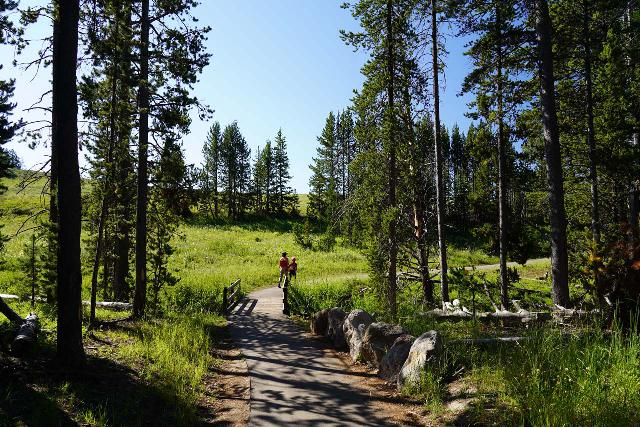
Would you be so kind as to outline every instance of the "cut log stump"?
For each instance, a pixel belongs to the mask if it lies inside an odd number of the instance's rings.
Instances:
[[[28,353],[32,348],[36,340],[37,334],[39,327],[39,320],[37,314],[32,313],[24,319],[11,346],[12,353],[17,356],[22,356]]]

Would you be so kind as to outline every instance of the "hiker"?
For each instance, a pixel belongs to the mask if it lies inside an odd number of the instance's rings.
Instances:
[[[297,267],[296,256],[292,257],[291,263],[289,264],[288,271],[290,280],[294,278],[296,278],[297,272]]]
[[[286,284],[286,279],[288,279],[289,261],[287,257],[287,253],[286,252],[282,252],[282,256],[279,261],[280,275],[278,283],[278,286],[280,289],[283,279],[284,276]]]

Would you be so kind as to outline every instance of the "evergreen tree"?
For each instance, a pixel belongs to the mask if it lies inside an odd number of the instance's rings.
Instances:
[[[313,163],[310,167],[313,172],[309,182],[310,190],[309,197],[308,214],[324,222],[330,222],[334,217],[338,208],[338,202],[337,197],[338,187],[336,167],[337,161],[338,143],[336,133],[336,119],[334,113],[330,112],[326,120],[325,126],[321,134],[318,138],[319,146],[316,151],[318,156],[313,159]]]
[[[198,2],[194,0],[141,0],[137,13],[140,18],[135,33],[138,46],[137,59],[139,72],[137,76],[138,90],[138,149],[136,215],[136,280],[134,300],[134,315],[140,318],[144,313],[146,299],[147,263],[147,227],[149,136],[152,130],[155,140],[179,140],[181,135],[188,133],[191,120],[189,111],[196,108],[204,118],[210,111],[196,97],[190,94],[204,67],[208,65],[210,57],[204,46],[209,27],[200,28],[192,24],[198,21],[191,15]]]
[[[470,115],[475,118],[481,117],[488,122],[493,124],[497,130],[498,178],[497,182],[498,202],[498,220],[501,296],[501,305],[505,310],[509,303],[508,290],[507,254],[509,219],[509,209],[507,205],[508,179],[508,160],[511,150],[509,128],[515,118],[514,114],[522,102],[521,87],[523,83],[519,77],[519,71],[523,69],[527,60],[526,51],[521,48],[525,41],[526,31],[520,24],[524,19],[515,0],[510,1],[469,1],[465,3],[460,14],[463,24],[462,30],[463,34],[475,33],[479,36],[473,41],[467,53],[473,60],[474,68],[467,76],[463,84],[463,91],[475,93],[476,98],[472,105],[476,110]]]
[[[203,197],[213,218],[217,218],[219,214],[218,179],[219,174],[220,154],[220,148],[222,137],[221,128],[219,122],[215,122],[211,127],[207,135],[207,139],[203,148],[204,163],[203,164]]]
[[[288,210],[291,214],[297,210],[298,198],[294,191],[289,185],[291,178],[289,170],[289,160],[287,152],[286,140],[281,128],[276,135],[274,142],[275,144],[273,151],[273,167],[276,184],[276,211],[281,214]]]
[[[220,184],[224,190],[229,218],[238,219],[249,205],[249,191],[251,183],[250,150],[246,141],[242,135],[238,126],[237,121],[225,127],[222,137],[220,175]]]
[[[79,6],[79,0],[58,0],[53,3],[55,11],[52,56],[52,150],[57,154],[51,160],[56,162],[57,176],[56,187],[58,226],[57,289],[57,356],[59,363],[65,366],[75,367],[84,364],[85,356],[82,340],[81,288],[82,283],[80,253],[81,223],[81,198],[80,177],[78,160],[77,97],[76,67],[77,61]]]

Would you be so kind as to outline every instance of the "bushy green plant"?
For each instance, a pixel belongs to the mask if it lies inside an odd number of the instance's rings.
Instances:
[[[308,216],[304,222],[305,223],[296,223],[292,226],[292,230],[294,237],[294,241],[303,248],[308,249],[312,247],[311,229],[310,224]]]
[[[169,303],[176,312],[185,313],[220,313],[222,310],[222,286],[207,288],[178,284],[174,288],[169,299]]]

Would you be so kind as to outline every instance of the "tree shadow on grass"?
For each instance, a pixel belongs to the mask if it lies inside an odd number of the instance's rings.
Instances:
[[[86,368],[76,371],[62,371],[53,361],[53,348],[46,348],[39,352],[37,358],[20,360],[0,354],[0,426],[26,425],[31,426],[62,426],[84,424],[118,426],[158,426],[191,425],[195,423],[193,402],[187,402],[160,387],[149,384],[139,377],[135,371],[117,361],[88,354]]]
[[[302,217],[296,216],[287,216],[267,218],[249,215],[238,220],[218,219],[212,219],[207,217],[197,216],[186,221],[188,225],[203,227],[213,227],[221,229],[228,229],[236,227],[249,231],[258,232],[270,232],[287,233],[292,230],[293,224],[302,221]]]

